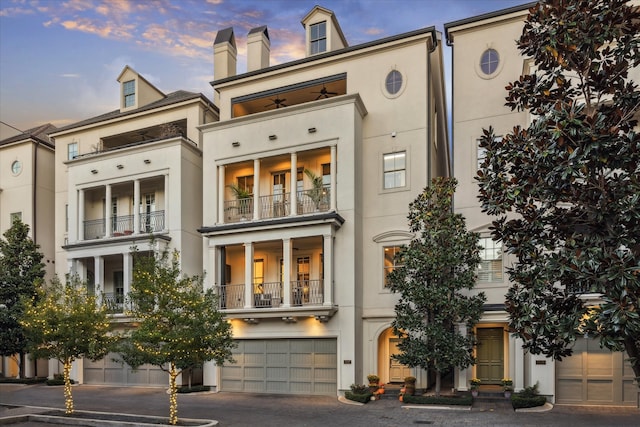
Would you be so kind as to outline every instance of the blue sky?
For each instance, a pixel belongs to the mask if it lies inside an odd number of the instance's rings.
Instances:
[[[267,24],[271,42],[271,66],[303,57],[304,31],[299,21],[317,4],[334,11],[350,46],[396,34],[432,26],[443,32],[444,23],[526,3],[528,0],[0,0],[0,120],[22,130],[47,122],[62,126],[118,108],[119,88],[116,79],[126,64],[132,67],[165,93],[180,89],[203,93],[212,99],[212,89],[209,83],[213,78],[212,44],[218,30],[233,26],[238,49],[238,74],[246,71],[245,53],[247,32],[252,28]],[[14,131],[0,123],[0,139],[10,136]],[[445,58],[447,77],[450,69],[450,48],[445,46]]]

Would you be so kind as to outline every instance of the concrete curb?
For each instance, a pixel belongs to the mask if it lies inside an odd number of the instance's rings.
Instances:
[[[547,412],[553,409],[553,405],[548,402],[544,404],[544,405],[536,407],[528,408],[519,408],[515,410],[516,412],[529,413],[543,412]]]
[[[463,411],[471,411],[472,407],[471,406],[455,405],[448,406],[438,405],[434,405],[427,404],[423,405],[406,405],[400,406],[404,409],[421,409],[440,410]]]
[[[338,399],[338,401],[344,404],[350,405],[361,406],[365,405],[364,403],[352,401],[343,396],[339,396]]]

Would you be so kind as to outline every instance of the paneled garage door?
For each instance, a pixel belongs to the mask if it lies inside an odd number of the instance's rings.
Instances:
[[[237,340],[238,345],[233,354],[236,364],[228,364],[222,367],[221,390],[228,391],[289,394],[300,393],[315,395],[335,395],[337,391],[337,345],[335,339],[275,339],[271,340]]]
[[[127,364],[121,364],[112,360],[119,355],[110,353],[102,359],[92,363],[89,359],[84,359],[84,383],[88,384],[121,385],[168,386],[169,378],[167,373],[151,365],[142,365],[135,371]]]
[[[611,352],[606,349],[600,349],[598,340],[580,339],[576,342],[573,355],[556,363],[556,403],[567,404],[636,406],[638,397],[637,387],[633,385],[633,372],[629,363],[624,361],[627,352]]]

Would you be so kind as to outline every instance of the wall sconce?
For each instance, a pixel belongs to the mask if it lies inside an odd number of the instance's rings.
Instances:
[[[277,139],[277,135],[273,134],[271,135],[269,135],[269,140],[273,140],[272,141]]]
[[[117,169],[122,169],[125,167],[121,164],[118,164],[117,167]]]
[[[251,324],[257,324],[260,322],[257,319],[253,318],[245,318],[243,319],[246,323]]]
[[[149,159],[144,159],[144,163],[146,164],[150,164],[151,162],[151,160]]]
[[[312,128],[308,128],[308,133],[314,133],[316,132],[316,128],[314,127],[310,127]]]
[[[286,316],[287,317],[282,317],[282,320],[286,323],[297,323],[297,319],[296,317]]]
[[[98,172],[98,170],[96,169],[92,169],[91,172],[93,174],[97,174]]]
[[[234,141],[233,143],[232,141],[232,146],[234,147],[238,147],[240,146],[240,142],[238,141]]]
[[[322,323],[324,323],[328,322],[329,318],[328,316],[324,315],[317,315],[316,314],[315,319]]]

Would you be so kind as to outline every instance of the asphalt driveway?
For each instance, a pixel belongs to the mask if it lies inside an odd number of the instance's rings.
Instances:
[[[408,407],[397,400],[385,399],[360,406],[341,403],[336,398],[230,393],[196,393],[178,395],[178,417],[219,420],[221,426],[285,426],[289,427],[390,426],[428,425],[441,426],[600,426],[640,426],[640,410],[631,408],[555,406],[551,411],[535,413],[516,413],[504,405],[484,404],[468,410],[457,410],[414,408]],[[115,387],[81,385],[73,387],[74,409],[83,410],[161,416],[166,417],[168,413],[168,396],[164,389],[136,387]],[[13,411],[8,407],[30,406],[64,408],[63,391],[61,387],[50,387],[43,385],[14,385],[0,384],[0,418]]]

